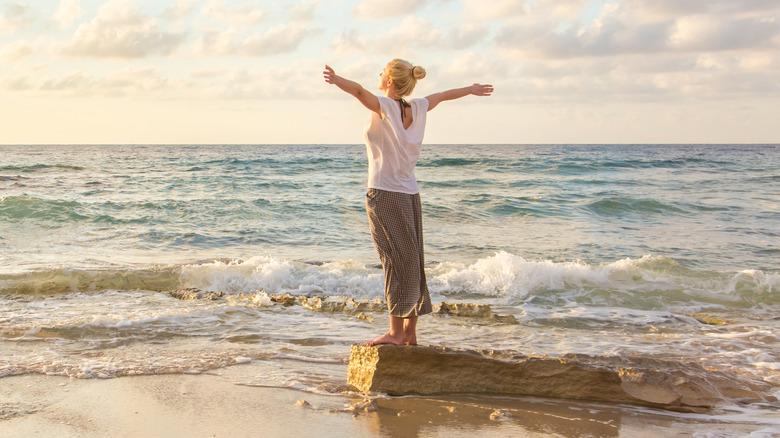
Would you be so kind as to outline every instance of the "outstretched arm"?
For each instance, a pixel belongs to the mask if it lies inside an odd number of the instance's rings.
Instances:
[[[440,103],[444,101],[452,100],[464,97],[468,95],[483,96],[490,96],[493,91],[493,85],[474,84],[470,86],[436,93],[426,97],[429,103],[428,112],[434,108]]]
[[[376,95],[372,94],[359,84],[355,82],[337,75],[331,67],[326,65],[323,74],[325,81],[330,84],[334,84],[342,90],[355,97],[368,109],[377,113],[381,113],[379,100]]]

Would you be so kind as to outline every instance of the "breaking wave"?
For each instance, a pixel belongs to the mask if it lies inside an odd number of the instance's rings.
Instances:
[[[704,271],[685,268],[670,258],[650,255],[635,259],[630,258],[602,264],[590,264],[578,261],[530,260],[501,250],[494,255],[468,263],[447,261],[430,265],[426,270],[430,290],[435,297],[499,298],[513,304],[532,299],[555,303],[562,299],[593,304],[600,304],[642,309],[662,309],[672,305],[703,303],[741,308],[764,304],[780,304],[780,274],[758,270],[745,270],[737,272]],[[327,262],[304,262],[269,256],[259,256],[244,260],[216,260],[192,264],[160,266],[129,270],[91,270],[60,268],[42,269],[26,273],[0,276],[0,294],[40,295],[111,290],[138,290],[171,291],[183,288],[194,288],[228,294],[265,292],[269,293],[318,294],[374,299],[383,297],[383,274],[380,266],[368,266],[351,260]]]

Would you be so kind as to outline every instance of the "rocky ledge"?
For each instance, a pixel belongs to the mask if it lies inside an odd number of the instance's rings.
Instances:
[[[264,291],[257,291],[247,294],[243,293],[231,294],[220,291],[210,291],[193,288],[186,288],[171,292],[171,296],[183,300],[230,300],[236,303],[257,303],[271,305],[281,305],[286,307],[298,305],[316,312],[337,313],[344,313],[353,315],[362,320],[372,321],[368,313],[386,313],[386,303],[379,299],[359,299],[343,296],[313,295],[269,294]],[[472,303],[451,303],[444,302],[433,306],[433,315],[440,317],[461,317],[468,318],[483,324],[518,324],[517,319],[512,315],[501,315],[494,313],[489,305]]]
[[[651,359],[625,359],[616,357],[575,355],[553,358],[545,356],[528,356],[517,353],[488,350],[467,350],[442,347],[381,345],[376,347],[353,344],[348,367],[348,383],[361,392],[380,392],[392,395],[427,395],[459,393],[470,393],[535,396],[643,405],[678,411],[693,412],[706,410],[727,399],[745,402],[772,401],[773,397],[761,395],[768,390],[753,382],[747,382],[729,373],[705,369],[699,365]]]

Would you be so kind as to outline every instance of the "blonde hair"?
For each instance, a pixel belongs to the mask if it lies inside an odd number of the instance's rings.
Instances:
[[[395,85],[395,91],[401,97],[409,95],[412,93],[418,80],[425,78],[426,72],[424,68],[420,66],[414,66],[409,62],[403,59],[395,58],[388,64],[389,68],[388,75]]]

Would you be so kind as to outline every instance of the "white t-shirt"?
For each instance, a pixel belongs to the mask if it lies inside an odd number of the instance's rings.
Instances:
[[[424,98],[412,99],[410,102],[413,121],[408,129],[404,129],[399,102],[384,96],[379,96],[381,116],[375,112],[371,112],[371,117],[364,130],[364,137],[367,149],[368,159],[368,188],[372,188],[410,194],[415,194],[419,192],[417,181],[414,174],[414,168],[418,160],[423,140],[429,102]]]

